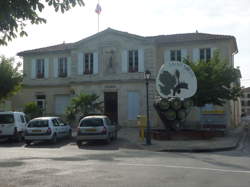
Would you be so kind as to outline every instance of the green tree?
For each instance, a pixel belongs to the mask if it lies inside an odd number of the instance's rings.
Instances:
[[[185,59],[185,63],[191,67],[195,74],[197,78],[197,92],[193,97],[194,105],[199,106],[203,106],[208,103],[221,106],[228,100],[235,100],[241,96],[242,92],[240,85],[238,82],[241,77],[240,70],[230,66],[228,61],[220,59],[219,51],[216,51],[212,59],[206,62],[202,61],[194,62],[186,60]]]
[[[0,56],[0,102],[5,99],[11,96],[20,90],[22,81],[23,80],[23,76],[18,70],[21,65],[19,62],[14,68],[14,58],[7,58],[3,56]]]
[[[38,12],[42,12],[47,4],[48,6],[52,6],[56,12],[60,10],[63,13],[68,10],[77,5],[84,6],[83,0],[27,0],[1,0],[0,3],[0,45],[7,45],[7,41],[10,41],[18,36],[28,36],[24,28],[27,23],[36,24],[46,23],[46,19],[39,17]]]
[[[42,112],[43,112],[41,108],[34,102],[29,102],[31,103],[27,103],[24,107],[24,112],[29,118],[30,119],[31,119],[42,116]]]
[[[72,98],[70,104],[67,108],[65,113],[66,115],[67,120],[72,122],[76,120],[76,116],[78,115],[81,117],[88,115],[94,112],[102,112],[103,110],[103,105],[102,107],[103,102],[101,101],[102,102],[97,101],[99,97],[95,94],[90,94],[80,93],[80,94]]]

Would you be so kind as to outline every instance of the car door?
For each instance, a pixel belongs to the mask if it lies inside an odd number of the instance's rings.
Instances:
[[[68,131],[67,127],[64,123],[60,118],[57,118],[58,124],[59,122],[59,126],[60,130],[59,128],[61,136],[65,136],[68,135]]]
[[[57,137],[61,137],[60,126],[57,120],[56,119],[52,119],[51,121],[53,125],[54,134],[55,132],[57,135]]]

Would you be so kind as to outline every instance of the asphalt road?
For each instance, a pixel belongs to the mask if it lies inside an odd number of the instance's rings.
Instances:
[[[206,153],[178,153],[156,152],[141,150],[137,150],[136,147],[126,145],[123,139],[119,139],[109,145],[98,143],[86,144],[79,149],[72,140],[65,140],[53,145],[46,143],[39,143],[26,147],[22,143],[0,142],[0,187],[39,186],[47,187],[54,186],[64,186],[68,187],[79,186],[107,186],[111,187],[128,186],[137,187],[144,186],[156,187],[160,186],[175,187],[187,186],[198,187],[218,187],[223,186],[227,187],[250,186],[250,131],[246,137],[245,135],[238,149],[233,151]]]

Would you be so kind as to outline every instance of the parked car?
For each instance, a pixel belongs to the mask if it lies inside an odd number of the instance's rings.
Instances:
[[[27,118],[23,112],[17,112],[9,111],[7,112],[0,112],[0,138],[6,138],[13,139],[17,141],[21,141],[23,139],[24,135],[25,128],[28,120],[27,119]]]
[[[38,117],[40,118],[35,118],[30,121],[27,125],[25,132],[25,141],[27,145],[31,144],[34,141],[44,141],[48,140],[54,143],[56,143],[58,139],[58,138],[71,137],[71,133],[72,131],[70,126],[62,122],[62,120],[58,117]]]
[[[79,147],[81,145],[83,141],[87,141],[102,140],[106,141],[108,143],[113,139],[117,139],[117,129],[116,125],[113,124],[107,116],[103,115],[95,115],[93,116],[87,116],[80,120],[77,130],[77,134],[76,138],[77,144]]]

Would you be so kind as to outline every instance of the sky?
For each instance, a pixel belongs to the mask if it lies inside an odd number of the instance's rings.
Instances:
[[[99,0],[100,5],[102,9],[99,19],[99,23],[100,31],[104,30],[109,27],[114,29],[131,33],[143,36],[152,36],[165,34],[188,33],[197,31],[205,33],[231,35],[235,36],[237,43],[239,52],[235,56],[235,67],[239,66],[242,74],[241,84],[246,87],[250,87],[250,7],[250,0],[158,0]],[[0,46],[0,55],[4,55],[8,57],[16,56],[18,52],[62,43],[75,42],[92,35],[98,33],[98,17],[95,11],[98,0],[83,0],[86,6],[82,7],[76,7],[63,14],[54,12],[53,7],[48,7],[41,13],[39,13],[40,16],[47,19],[47,24],[33,25],[28,24],[25,29],[28,33],[28,37],[19,38],[15,39],[6,46]],[[21,58],[15,58],[20,62]]]

